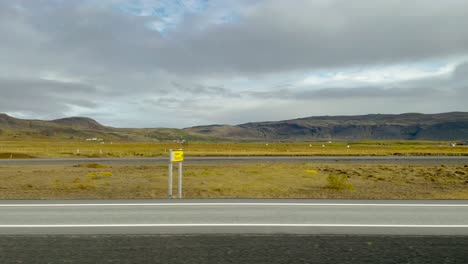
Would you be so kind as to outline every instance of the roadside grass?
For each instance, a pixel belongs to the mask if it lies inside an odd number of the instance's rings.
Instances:
[[[458,165],[445,165],[421,164],[417,165],[373,164],[338,164],[300,163],[247,163],[200,164],[184,166],[184,197],[189,198],[340,198],[363,199],[468,199],[468,164]],[[135,166],[114,165],[106,168],[90,168],[83,166],[34,165],[9,165],[0,167],[0,199],[95,199],[118,198],[167,198],[167,165]],[[174,194],[177,184],[174,176]]]
[[[374,141],[352,142],[335,142],[331,143],[325,142],[257,142],[253,143],[219,142],[190,142],[183,145],[173,142],[102,142],[62,141],[26,140],[24,141],[0,141],[0,158],[7,159],[13,158],[84,157],[111,157],[115,158],[122,157],[151,157],[168,156],[168,149],[184,148],[186,156],[348,156],[367,156],[412,155],[419,156],[442,155],[468,155],[468,146],[450,146],[449,142],[429,141]]]

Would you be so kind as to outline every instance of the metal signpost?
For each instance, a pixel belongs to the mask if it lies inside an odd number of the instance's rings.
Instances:
[[[169,152],[170,161],[169,159],[168,178],[168,198],[173,198],[172,187],[172,179],[173,163],[178,163],[178,196],[180,200],[182,197],[182,165],[184,158],[184,154],[182,149],[178,149],[174,150],[170,149]]]

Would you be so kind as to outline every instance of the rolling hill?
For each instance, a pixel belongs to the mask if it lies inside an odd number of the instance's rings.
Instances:
[[[166,128],[115,128],[101,125],[95,120],[84,117],[72,117],[48,121],[19,119],[0,113],[0,139],[23,138],[32,139],[74,139],[101,138],[108,141],[145,141],[181,139],[205,141],[212,140],[267,141],[315,141],[326,140],[345,141],[368,140],[468,140],[468,112],[452,112],[438,114],[428,114],[408,113],[395,115],[375,114],[352,116],[321,116],[279,121],[246,123],[238,125],[217,125],[199,126],[182,129]]]
[[[76,117],[60,119],[49,121],[21,119],[11,117],[5,114],[0,114],[0,138],[67,138],[73,139],[74,137],[78,138],[97,137],[107,135],[106,132],[110,132],[111,128],[106,127],[89,118],[80,117]]]
[[[19,119],[0,113],[0,140],[17,139],[36,139],[81,140],[97,138],[107,141],[147,141],[170,140],[176,139],[203,140],[211,139],[209,136],[203,136],[191,135],[187,132],[181,129],[163,128],[116,128],[102,125],[96,121],[92,119],[84,117],[71,117],[47,121],[39,120]]]
[[[184,129],[193,134],[195,134],[229,139],[274,140],[296,141],[333,140],[343,140],[348,141],[361,140],[468,140],[468,112],[452,112],[438,114],[426,114],[410,113],[395,115],[376,114],[353,116],[325,116],[311,117],[280,121],[248,123],[234,126],[224,125],[201,126]]]

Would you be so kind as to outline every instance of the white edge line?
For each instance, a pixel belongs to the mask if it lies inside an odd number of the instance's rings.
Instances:
[[[215,223],[207,223],[203,224],[77,224],[31,225],[0,225],[0,228],[51,228],[96,227],[378,227],[401,228],[468,228],[468,225],[420,225],[388,224],[288,224],[266,223],[251,224],[249,223],[227,223],[223,224]]]
[[[362,206],[385,207],[468,207],[468,204],[364,204],[356,203],[352,204],[342,203],[111,203],[107,204],[103,203],[89,204],[84,203],[80,204],[69,204],[63,203],[65,204],[0,204],[0,207],[82,207],[105,206]]]

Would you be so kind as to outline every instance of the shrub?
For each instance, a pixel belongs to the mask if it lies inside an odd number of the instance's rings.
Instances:
[[[113,175],[113,173],[109,171],[104,171],[106,172],[101,172],[100,175],[104,177],[109,177]]]
[[[94,186],[92,183],[83,183],[76,186],[79,189],[83,190],[88,189],[95,188],[95,184]]]
[[[325,188],[337,190],[350,190],[354,189],[354,187],[350,182],[349,184],[348,179],[346,175],[329,175],[327,178],[327,182],[328,182]]]
[[[86,175],[86,177],[94,179],[95,177],[96,179],[98,175],[96,174],[98,173],[93,172],[89,173]]]
[[[113,175],[113,173],[109,171],[105,171],[103,172],[91,172],[86,175],[86,177],[93,179],[98,179],[102,177],[109,177]]]
[[[82,164],[76,165],[73,167],[77,167],[94,168],[108,168],[108,166],[103,164],[94,163],[91,163],[87,164]]]
[[[208,169],[204,169],[201,173],[201,175],[207,176],[211,174],[211,173]]]
[[[91,164],[87,164],[87,168],[107,168],[108,166],[103,164],[93,163],[89,163]]]

